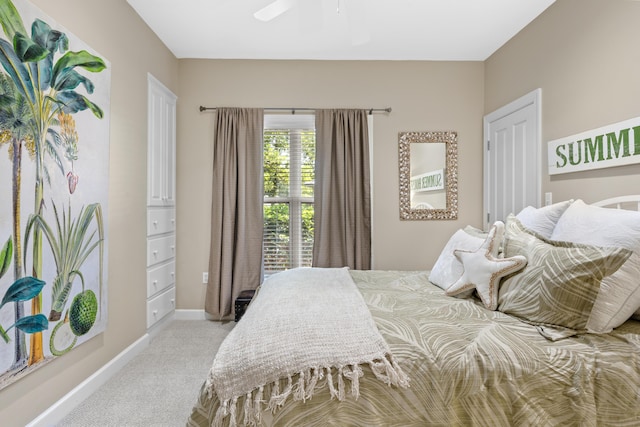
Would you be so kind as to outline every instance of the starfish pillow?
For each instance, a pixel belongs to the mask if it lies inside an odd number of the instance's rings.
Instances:
[[[475,288],[484,305],[491,310],[497,310],[499,283],[502,277],[520,270],[526,266],[527,260],[524,256],[520,255],[507,258],[498,258],[498,253],[504,232],[504,223],[498,220],[492,227],[483,244],[475,251],[454,250],[454,256],[462,263],[464,270],[462,276],[452,285],[447,289],[446,294],[450,296],[454,296]]]

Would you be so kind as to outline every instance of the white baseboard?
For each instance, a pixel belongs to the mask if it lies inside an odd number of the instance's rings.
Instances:
[[[89,396],[105,383],[137,355],[149,345],[150,339],[150,334],[145,334],[140,338],[120,353],[92,375],[77,386],[27,425],[27,427],[48,427],[53,426],[66,417],[69,413]]]
[[[205,311],[202,309],[176,309],[175,312],[175,320],[204,320],[206,319],[205,315]]]

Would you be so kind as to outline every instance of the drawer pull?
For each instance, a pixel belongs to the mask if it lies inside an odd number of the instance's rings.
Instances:
[[[155,310],[151,313],[155,316],[157,316],[158,310]]]
[[[153,220],[153,225],[156,226],[157,226],[158,222],[156,219],[154,222]]]
[[[153,253],[154,256],[157,256],[158,252],[157,250],[154,250]]]
[[[176,275],[175,274],[174,272],[171,272],[170,275],[172,278]]]

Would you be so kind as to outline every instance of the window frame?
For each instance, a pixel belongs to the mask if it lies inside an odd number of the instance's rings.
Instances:
[[[304,117],[293,115],[265,115],[264,132],[285,130],[289,132],[289,171],[290,177],[298,177],[289,179],[289,197],[277,196],[268,196],[263,193],[263,209],[266,204],[289,204],[289,258],[286,269],[304,266],[304,246],[302,213],[304,204],[315,206],[314,196],[303,196],[302,167],[302,156],[291,155],[303,152],[302,137],[305,132],[313,131],[315,136],[315,115],[308,115]],[[265,241],[263,232],[263,269],[265,277],[283,270],[267,270],[265,262]]]

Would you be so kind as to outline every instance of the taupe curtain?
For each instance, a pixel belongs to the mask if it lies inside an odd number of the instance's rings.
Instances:
[[[206,290],[205,311],[214,319],[227,320],[232,318],[234,300],[242,290],[255,289],[259,286],[261,276],[263,226],[263,165],[262,161],[263,129],[263,109],[218,108],[216,118],[213,163],[212,207],[211,218],[211,241],[209,265],[209,282]]]
[[[316,110],[316,172],[314,194],[314,206],[315,212],[314,227],[313,267],[349,267],[353,269],[366,270],[371,268],[371,230],[369,149],[367,115],[365,110],[353,110],[336,109],[332,110]]]

